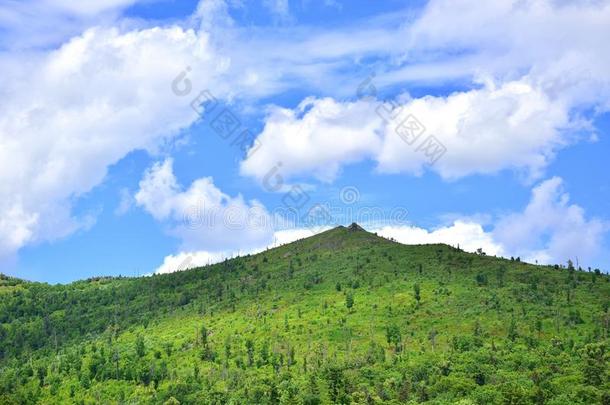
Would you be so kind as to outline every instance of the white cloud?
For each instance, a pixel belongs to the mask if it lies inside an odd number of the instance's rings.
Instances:
[[[502,246],[493,240],[492,235],[484,230],[484,229],[479,223],[457,220],[452,225],[440,227],[432,230],[428,230],[414,226],[387,226],[372,230],[382,236],[388,238],[392,238],[401,243],[406,244],[430,244],[443,243],[456,247],[458,246],[465,251],[474,252],[480,248],[488,255],[496,255],[501,256],[505,254]]]
[[[493,173],[508,168],[524,172],[530,178],[540,178],[546,166],[560,148],[574,141],[579,130],[592,131],[591,124],[580,112],[593,107],[593,111],[606,111],[610,106],[610,54],[606,38],[610,36],[610,2],[573,2],[500,0],[483,4],[474,0],[433,0],[427,3],[416,18],[410,19],[408,10],[401,14],[403,26],[396,26],[390,17],[374,21],[358,34],[345,27],[304,40],[297,40],[286,58],[297,63],[301,57],[316,61],[336,55],[346,58],[374,53],[391,61],[376,76],[372,84],[379,87],[428,82],[443,83],[460,78],[466,83],[485,77],[482,87],[445,96],[430,96],[414,99],[403,95],[401,103],[427,127],[426,135],[437,136],[447,148],[447,153],[430,169],[449,179],[480,173]],[[260,137],[264,150],[242,163],[242,173],[261,179],[276,162],[296,159],[283,167],[286,176],[311,173],[323,181],[333,180],[342,165],[365,159],[377,160],[379,171],[420,174],[426,166],[426,157],[403,142],[394,132],[395,124],[382,128],[371,107],[367,110],[358,102],[344,102],[327,98],[303,102],[314,107],[307,113],[277,108],[271,113]],[[333,88],[342,88],[350,81],[339,77],[332,70],[326,75],[334,81]],[[358,139],[353,133],[355,123],[364,125]],[[371,144],[364,150],[358,147],[363,138]],[[354,111],[362,112],[364,116],[354,118]],[[329,145],[333,147],[330,151],[323,148]]]
[[[204,251],[198,251],[196,252],[181,252],[175,255],[170,255],[165,257],[162,265],[159,266],[154,272],[158,274],[164,274],[187,270],[190,269],[220,262],[231,256],[220,253],[212,253]]]
[[[213,252],[202,250],[187,252],[183,252],[173,255],[169,255],[164,258],[163,264],[158,267],[154,272],[160,274],[186,270],[192,268],[203,266],[220,262],[240,255],[255,254],[270,248],[278,247],[301,239],[313,236],[314,234],[311,229],[297,228],[293,229],[287,229],[274,232],[272,237],[273,242],[266,246],[261,246],[238,250],[232,250]],[[323,232],[330,228],[320,228],[316,232]]]
[[[0,89],[6,102],[0,104],[0,208],[1,225],[0,252],[7,254],[15,251],[27,244],[67,235],[82,225],[83,220],[71,217],[70,208],[74,198],[84,194],[103,181],[108,168],[133,150],[144,149],[154,152],[197,118],[189,103],[193,97],[179,97],[172,93],[170,85],[177,74],[187,66],[192,66],[191,77],[203,86],[218,73],[219,63],[204,34],[176,27],[140,30],[123,33],[115,29],[92,29],[48,54],[40,54],[28,63],[19,66],[20,59],[3,61],[7,76]]]
[[[439,77],[454,74],[456,57],[446,55],[464,55],[472,62],[462,65],[462,72],[472,75],[482,72],[499,77],[519,75],[525,71],[554,98],[570,99],[578,103],[598,103],[608,108],[610,99],[610,55],[606,38],[610,37],[610,3],[606,1],[582,1],[568,2],[548,0],[500,0],[482,3],[475,0],[432,0],[425,7],[421,15],[409,28],[408,51],[404,59],[417,64],[418,59],[426,59],[428,67],[438,72]],[[412,63],[407,63],[402,79],[407,79],[409,74]]]
[[[448,179],[452,179],[480,173],[489,174],[505,169],[524,170],[531,178],[539,177],[556,150],[568,143],[568,138],[561,132],[572,124],[569,118],[569,108],[560,101],[550,99],[544,92],[525,79],[497,85],[487,81],[482,88],[441,97],[428,96],[410,100],[403,105],[404,114],[412,114],[426,127],[426,131],[413,145],[409,145],[396,133],[397,123],[393,122],[387,126],[382,150],[375,156],[381,172],[405,172],[415,174],[422,172],[427,163],[427,156],[417,148],[428,135],[434,135],[446,148],[446,153],[429,169]]]
[[[274,242],[270,247],[276,247],[294,242],[295,241],[313,236],[314,234],[323,232],[329,230],[329,227],[320,227],[315,229],[315,233],[312,229],[306,228],[298,228],[281,230],[274,232]]]
[[[479,89],[443,96],[412,99],[404,94],[398,104],[400,113],[395,119],[380,109],[381,103],[369,99],[342,103],[329,98],[306,100],[294,110],[273,108],[259,137],[260,149],[246,158],[241,167],[242,173],[262,180],[277,162],[282,162],[281,173],[286,177],[309,174],[325,181],[333,181],[343,165],[368,159],[376,161],[380,172],[419,174],[427,167],[448,180],[478,173],[490,174],[505,169],[525,170],[532,178],[539,176],[556,150],[568,142],[561,131],[570,125],[569,110],[562,102],[552,100],[540,89],[523,79],[497,86],[489,81]],[[410,115],[416,117],[427,129],[413,144],[408,144],[397,132],[400,122]],[[429,157],[419,148],[429,135],[434,135],[446,148],[446,152],[433,166],[429,166]],[[378,110],[387,120],[381,119]]]
[[[241,166],[242,173],[264,180],[274,166],[280,163],[279,174],[285,177],[306,173],[310,173],[324,181],[334,180],[343,164],[362,160],[380,147],[381,139],[379,135],[381,119],[375,115],[370,103],[362,101],[350,103],[341,103],[329,98],[323,99],[306,99],[294,110],[278,108],[272,108],[266,122],[265,127],[259,136],[260,148],[254,154],[250,154]]]
[[[518,252],[523,256],[531,261],[536,260],[547,263],[558,262],[564,263],[569,259],[576,261],[576,257],[582,262],[591,262],[601,250],[605,233],[610,229],[609,224],[595,218],[587,219],[584,209],[578,205],[569,203],[569,195],[564,192],[562,179],[554,177],[533,188],[531,200],[523,212],[506,216],[499,221],[493,232],[494,239],[503,245],[508,251]]]
[[[263,205],[256,201],[245,201],[241,195],[231,197],[225,194],[214,185],[212,177],[197,179],[185,190],[179,185],[173,171],[171,158],[161,163],[155,164],[145,175],[135,196],[136,203],[152,215],[156,220],[167,223],[170,227],[170,233],[182,240],[182,250],[193,251],[203,248],[212,252],[221,252],[240,249],[250,249],[271,243],[273,232],[272,218]]]
[[[603,250],[604,236],[610,229],[610,224],[596,218],[587,218],[583,208],[575,204],[569,204],[569,195],[563,191],[561,178],[555,177],[541,183],[533,188],[530,201],[523,211],[510,214],[496,219],[493,229],[488,231],[479,223],[471,219],[455,220],[452,225],[440,227],[432,230],[428,230],[414,226],[388,226],[372,230],[386,237],[391,237],[402,243],[411,244],[444,243],[454,246],[458,246],[467,251],[474,252],[479,248],[491,255],[521,257],[524,261],[546,264],[566,263],[568,259],[579,262],[585,266],[598,265],[599,253]]]

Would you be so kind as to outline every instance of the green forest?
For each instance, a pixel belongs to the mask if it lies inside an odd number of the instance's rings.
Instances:
[[[529,265],[518,258],[495,258],[480,251],[471,254],[447,245],[403,245],[352,226],[336,228],[280,247],[196,269],[146,277],[101,277],[59,286],[0,276],[0,404],[334,404],[610,404],[609,354],[610,278],[598,269],[582,269],[572,262],[550,266]]]

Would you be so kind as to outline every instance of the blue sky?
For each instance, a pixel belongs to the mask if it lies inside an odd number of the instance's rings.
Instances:
[[[91,1],[81,5],[60,0],[46,1],[32,0],[0,4],[0,66],[4,76],[0,91],[0,272],[24,278],[55,283],[102,275],[135,275],[175,271],[284,243],[333,226],[358,221],[368,229],[404,243],[447,243],[496,255],[552,264],[571,261],[608,271],[610,233],[608,162],[610,154],[610,48],[602,39],[610,35],[610,4],[606,2],[500,1],[482,5],[475,1],[366,1],[314,0]],[[228,116],[234,125],[220,126]]]

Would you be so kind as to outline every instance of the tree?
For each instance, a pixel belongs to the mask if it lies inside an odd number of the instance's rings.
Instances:
[[[259,365],[265,365],[269,363],[269,356],[270,358],[269,349],[269,342],[266,340],[264,340],[261,345],[260,349],[259,350],[260,364],[256,364]]]
[[[475,337],[479,337],[482,336],[482,328],[479,320],[477,319],[473,328],[473,334]]]
[[[330,400],[334,403],[347,403],[346,399],[347,401],[345,390],[345,381],[342,369],[336,366],[329,366],[326,370],[326,378],[328,386]]]
[[[227,362],[230,357],[231,359],[231,352],[232,346],[231,337],[229,336],[228,335],[225,339],[224,344],[226,361],[227,359]]]
[[[388,344],[390,345],[394,345],[395,349],[396,352],[400,352],[400,345],[402,341],[402,338],[401,333],[399,328],[396,324],[392,324],[386,328],[386,339]]]
[[[206,347],[208,342],[207,337],[208,339],[208,331],[204,324],[203,326],[202,324],[200,332],[200,337],[202,346]]]
[[[478,273],[476,276],[476,281],[479,287],[484,286],[488,284],[488,280],[486,275],[483,273]]]
[[[141,358],[145,356],[146,352],[145,344],[144,339],[141,335],[138,335],[135,342],[135,349],[137,356]]]
[[[44,386],[44,381],[47,373],[47,369],[46,367],[41,365],[37,369],[37,376],[39,380],[39,386],[42,387]]]
[[[505,279],[505,275],[507,271],[507,269],[506,265],[502,264],[498,269],[496,275],[497,280],[499,288],[504,286]]]
[[[600,386],[607,381],[606,372],[607,363],[609,359],[606,353],[606,348],[604,343],[591,343],[584,346],[584,347],[581,351],[581,355],[584,361],[584,365],[582,371],[585,380],[587,384],[595,386]]]
[[[199,378],[200,373],[200,369],[197,363],[194,363],[193,370],[193,376],[195,380],[198,380]]]
[[[417,283],[415,283],[413,287],[414,293],[414,298],[416,299],[418,306],[419,306],[421,298],[420,291],[420,285]]]
[[[438,333],[435,329],[432,329],[429,333],[428,338],[431,343],[433,351],[435,350],[436,341],[436,337]]]
[[[247,338],[245,342],[246,349],[248,358],[248,366],[250,367],[253,365],[254,361],[254,343],[251,338]]]
[[[507,336],[511,341],[515,341],[518,336],[517,325],[514,317],[512,317],[509,326],[507,334]]]
[[[291,346],[289,350],[288,357],[288,367],[292,366],[292,365],[296,364],[295,357],[295,350],[293,346]]]
[[[350,313],[354,305],[354,298],[352,293],[350,292],[348,292],[346,296],[346,306]]]
[[[538,318],[536,321],[536,328],[538,335],[538,337],[539,339],[543,328],[543,323],[541,318]]]
[[[115,347],[114,351],[113,349],[112,360],[115,365],[115,377],[118,381],[119,377],[119,360],[120,358],[118,350]]]
[[[165,342],[164,345],[164,349],[167,356],[168,357],[170,357],[172,353],[173,349],[173,345],[172,342]]]

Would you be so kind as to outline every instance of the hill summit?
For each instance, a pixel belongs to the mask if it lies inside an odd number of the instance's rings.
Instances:
[[[366,231],[363,228],[356,223],[355,222],[351,224],[347,227],[348,230],[353,232],[354,231]]]

